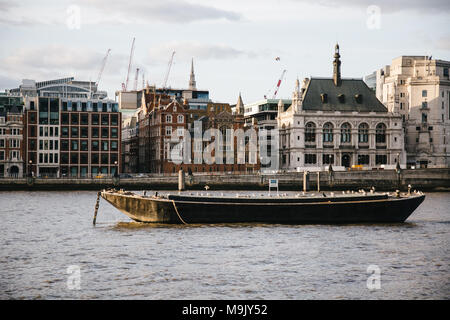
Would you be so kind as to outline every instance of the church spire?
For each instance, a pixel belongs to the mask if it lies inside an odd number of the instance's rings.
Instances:
[[[191,64],[191,70],[189,84],[189,89],[192,90],[196,90],[196,84],[194,70],[193,59],[192,57]]]
[[[236,105],[235,112],[237,114],[244,115],[244,106],[241,96],[241,92],[239,92],[239,94],[238,101]]]
[[[333,81],[335,85],[335,86],[339,86],[341,83],[341,73],[340,66],[341,64],[339,51],[339,47],[338,43],[336,43],[335,50],[333,65]]]

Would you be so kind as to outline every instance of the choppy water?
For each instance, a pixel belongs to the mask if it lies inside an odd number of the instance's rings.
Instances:
[[[4,192],[0,194],[1,240],[0,265],[0,298],[5,299],[258,299],[450,299],[450,193],[428,193],[425,201],[405,223],[400,225],[293,226],[275,225],[190,225],[186,226],[144,225],[132,222],[124,215],[105,202],[101,200],[96,227],[91,226],[96,197],[96,192]],[[380,289],[369,290],[367,286],[368,273],[366,268],[375,264],[380,270]]]

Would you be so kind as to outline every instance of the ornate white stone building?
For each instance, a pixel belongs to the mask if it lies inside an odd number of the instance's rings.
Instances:
[[[339,45],[335,45],[334,66],[333,78],[317,78],[305,79],[301,89],[298,79],[293,94],[292,105],[286,109],[281,102],[279,105],[277,121],[280,132],[280,170],[300,170],[311,167],[326,169],[331,164],[334,169],[341,169],[348,168],[354,165],[361,165],[365,168],[383,167],[388,168],[395,168],[398,160],[403,168],[406,162],[406,156],[404,152],[404,140],[401,115],[388,112],[386,107],[377,99],[373,91],[369,89],[362,79],[341,79]]]
[[[389,111],[400,113],[403,119],[403,125],[405,132],[405,144],[407,155],[407,162],[408,166],[435,167],[450,167],[450,82],[449,77],[450,61],[436,60],[426,56],[402,56],[392,60],[392,64],[381,69],[376,72],[376,94],[379,100],[383,102]]]

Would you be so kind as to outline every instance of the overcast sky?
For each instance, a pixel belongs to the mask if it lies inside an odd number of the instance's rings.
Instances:
[[[283,69],[287,71],[277,98],[290,98],[296,79],[312,76],[331,77],[334,46],[337,41],[340,45],[343,77],[361,78],[401,55],[431,55],[436,59],[450,60],[450,0],[384,0],[380,1],[362,0],[173,0],[97,0],[41,1],[0,0],[0,89],[18,87],[23,78],[40,81],[72,76],[80,80],[96,80],[106,51],[111,50],[99,87],[108,91],[109,97],[114,99],[114,93],[125,82],[132,39],[136,38],[135,50],[129,87],[134,87],[135,70],[138,66],[148,82],[160,86],[163,82],[172,51],[176,51],[168,82],[171,87],[186,88],[189,80],[190,61],[193,57],[198,89],[208,89],[213,101],[235,103],[240,91],[245,104],[260,99],[265,95],[271,97]],[[139,75],[138,88],[142,86],[142,79]]]

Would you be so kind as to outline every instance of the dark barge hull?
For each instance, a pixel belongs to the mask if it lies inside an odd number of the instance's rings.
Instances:
[[[313,198],[238,198],[198,197],[175,195],[170,195],[165,198],[139,196],[130,192],[102,191],[102,197],[133,220],[141,222],[160,223],[209,223],[247,223],[252,222],[282,224],[336,224],[359,223],[395,223],[404,222],[424,200],[425,196],[423,194],[394,197],[383,194],[378,195]]]

